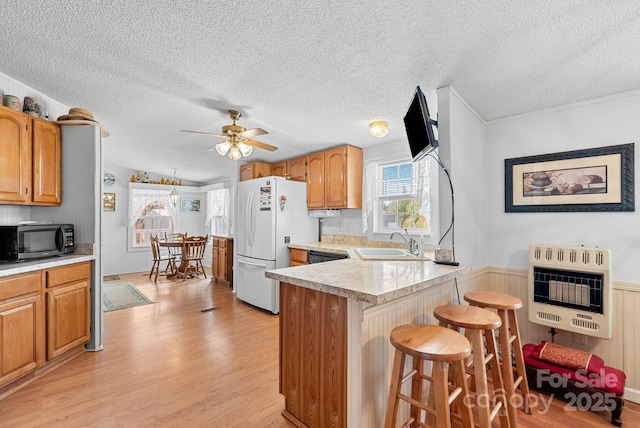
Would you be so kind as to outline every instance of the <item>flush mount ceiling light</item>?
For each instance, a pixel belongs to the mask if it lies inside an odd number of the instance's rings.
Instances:
[[[375,121],[370,123],[369,127],[369,131],[370,135],[376,138],[381,138],[387,135],[389,131],[388,126],[386,121]]]
[[[180,194],[177,191],[175,185],[174,186],[170,194],[170,197],[173,205],[176,206],[180,198]],[[174,183],[175,183],[176,173],[177,168],[173,168]]]

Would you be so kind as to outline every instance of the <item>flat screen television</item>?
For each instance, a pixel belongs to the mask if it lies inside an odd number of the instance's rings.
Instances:
[[[404,123],[412,157],[414,162],[423,158],[439,146],[434,134],[434,127],[437,126],[437,121],[431,119],[429,113],[426,98],[418,85],[404,119]]]

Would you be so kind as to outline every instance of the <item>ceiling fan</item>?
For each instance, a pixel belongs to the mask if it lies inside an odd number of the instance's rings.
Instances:
[[[247,129],[235,123],[241,116],[241,112],[234,110],[229,110],[229,116],[234,121],[232,125],[223,126],[221,134],[210,133],[197,131],[181,130],[183,132],[187,132],[213,136],[227,139],[209,148],[208,151],[215,149],[220,155],[225,156],[229,151],[229,157],[234,160],[238,160],[243,156],[249,156],[255,147],[271,151],[277,150],[277,147],[251,139],[252,137],[260,135],[268,134],[268,132],[260,128]]]

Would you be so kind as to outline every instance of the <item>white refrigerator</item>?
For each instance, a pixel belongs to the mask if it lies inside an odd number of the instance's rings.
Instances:
[[[270,311],[275,314],[279,313],[279,282],[265,277],[265,271],[290,266],[290,256],[287,244],[314,241],[318,240],[318,219],[309,216],[307,208],[307,183],[287,180],[282,177],[272,176],[238,182],[238,219],[236,229],[236,294],[239,299],[254,306]]]

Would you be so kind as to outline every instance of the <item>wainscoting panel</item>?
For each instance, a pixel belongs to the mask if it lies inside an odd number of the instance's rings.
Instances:
[[[640,353],[640,339],[636,332],[640,330],[640,285],[614,282],[613,287],[613,301],[612,338],[608,340],[587,336],[587,345],[575,344],[575,333],[558,330],[555,336],[555,343],[589,352],[601,356],[607,365],[623,370],[627,377],[625,398],[635,402],[639,402],[640,394],[640,368],[637,362],[637,357]],[[523,343],[539,343],[543,340],[549,341],[553,339],[548,327],[535,324],[528,321],[528,290],[527,271],[491,267],[481,271],[488,279],[486,289],[482,279],[477,278],[471,283],[477,289],[485,289],[506,293],[519,297],[523,302],[523,308],[517,312],[518,321]],[[465,276],[460,282],[466,281]]]

